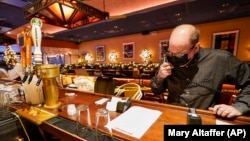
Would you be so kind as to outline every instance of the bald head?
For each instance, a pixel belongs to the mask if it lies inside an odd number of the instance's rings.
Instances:
[[[200,33],[198,29],[196,29],[193,25],[187,24],[184,24],[177,26],[172,32],[169,40],[169,44],[170,48],[172,47],[176,48],[173,50],[183,50],[187,49],[191,46],[195,44],[199,41],[199,37]]]

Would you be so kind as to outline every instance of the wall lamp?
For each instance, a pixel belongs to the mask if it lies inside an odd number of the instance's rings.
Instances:
[[[109,58],[111,62],[115,62],[116,61],[118,57],[117,53],[113,52],[112,52],[109,54]]]
[[[145,49],[141,52],[140,56],[146,64],[147,62],[148,64],[148,60],[153,56],[151,56],[151,52],[149,50]]]
[[[91,63],[93,59],[93,58],[88,52],[85,56],[85,60],[89,63]]]
[[[71,63],[71,57],[72,53],[71,52],[67,52],[66,55],[68,55],[70,58],[69,57],[70,61],[70,65]]]

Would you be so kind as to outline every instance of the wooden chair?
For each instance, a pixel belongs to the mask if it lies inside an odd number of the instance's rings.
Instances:
[[[240,90],[236,89],[235,85],[227,84],[223,84],[222,90],[222,94],[221,95],[218,103],[221,104],[226,104],[231,105],[236,97],[237,97],[238,94],[239,96]]]
[[[238,95],[233,95],[235,94],[231,95],[231,97],[228,103],[228,105],[232,105],[234,101],[237,96]]]
[[[94,87],[94,92],[99,93],[105,94],[114,95],[115,86],[115,82],[113,78],[112,77],[104,76],[99,76],[98,78],[97,76]]]
[[[146,100],[155,102],[164,103],[165,103],[166,99],[167,99],[168,91],[165,92],[159,95],[155,95],[151,90],[151,89],[148,91],[143,91],[143,95],[142,100]],[[150,87],[150,75],[146,74],[148,75],[142,74],[144,75],[141,75],[139,83],[141,86],[142,87]],[[147,79],[144,79],[145,78]]]
[[[88,76],[89,76],[89,74],[86,69],[82,68],[81,68],[74,69],[75,73],[75,74],[79,76],[79,75]]]

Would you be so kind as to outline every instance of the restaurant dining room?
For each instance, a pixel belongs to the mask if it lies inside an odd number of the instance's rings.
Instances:
[[[155,141],[208,139],[241,140],[250,141],[250,54],[250,31],[249,27],[250,19],[250,0],[126,0],[0,0],[0,140],[7,141],[139,141]]]

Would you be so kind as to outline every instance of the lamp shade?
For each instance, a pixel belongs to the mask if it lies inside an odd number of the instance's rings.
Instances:
[[[33,3],[25,8],[24,13],[24,15],[25,19],[29,20],[33,18],[34,17],[39,18],[45,23],[49,24],[66,28],[73,28],[96,22],[108,18],[109,14],[108,12],[104,12],[82,2],[84,1],[81,0],[40,0],[38,1]]]

